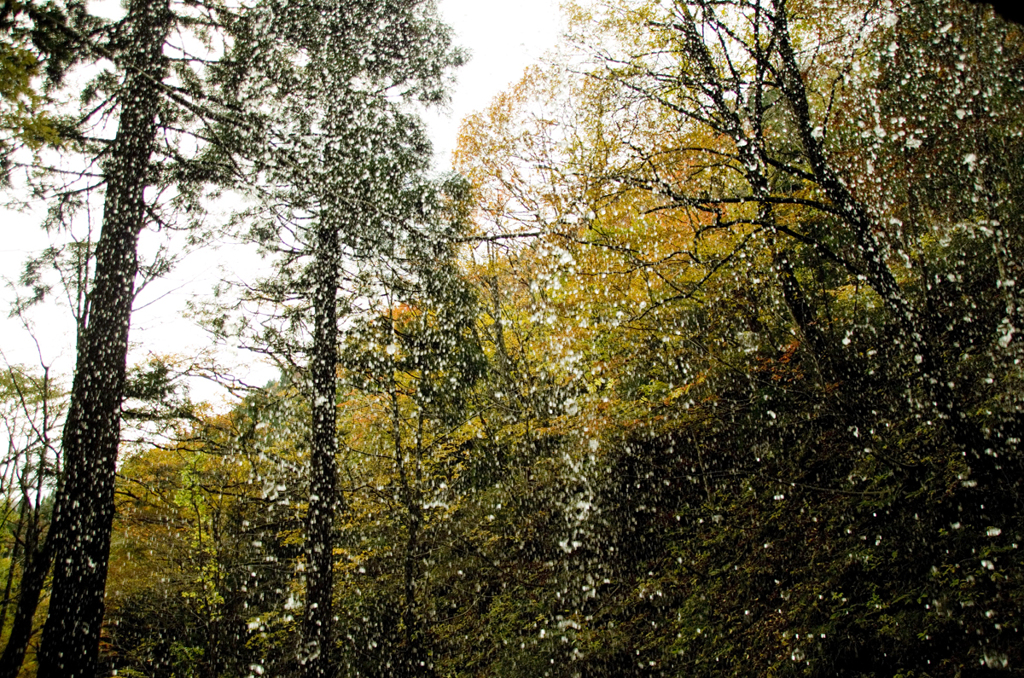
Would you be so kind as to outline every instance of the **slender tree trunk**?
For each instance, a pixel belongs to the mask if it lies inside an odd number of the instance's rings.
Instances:
[[[127,345],[137,263],[137,240],[144,223],[144,195],[155,139],[160,90],[167,63],[161,51],[169,28],[168,0],[133,0],[128,9],[135,43],[127,59],[118,130],[104,168],[106,188],[102,228],[96,252],[95,280],[89,295],[87,321],[79,339],[70,407],[62,438],[64,474],[56,499],[55,514],[46,551],[55,557],[50,606],[39,653],[39,678],[93,678],[96,674],[99,635],[103,617],[105,588],[114,504],[115,465],[120,434],[120,414],[126,371]]]
[[[867,209],[843,183],[827,158],[823,144],[815,135],[806,90],[789,32],[786,0],[773,0],[778,54],[781,59],[779,85],[795,118],[802,146],[817,182],[850,229],[858,248],[867,282],[879,296],[903,336],[899,337],[915,355],[921,382],[931,402],[921,405],[936,409],[940,417],[946,421],[957,442],[966,449],[978,450],[985,445],[978,427],[967,421],[956,392],[949,384],[941,356],[929,331],[929,323],[907,299],[887,262],[883,243],[875,234],[876,226]]]
[[[41,437],[33,498],[30,503],[29,490],[24,482],[30,475],[30,459],[27,455],[22,474],[22,494],[18,525],[15,534],[15,546],[5,590],[3,610],[0,616],[0,630],[4,627],[8,613],[13,577],[13,564],[17,557],[17,549],[19,542],[24,544],[24,560],[12,627],[0,661],[0,678],[16,678],[34,632],[34,618],[51,563],[51,541],[46,538],[41,549],[39,543],[43,528],[43,514],[42,505],[48,455],[51,448],[49,436],[50,425],[49,388],[49,369],[44,367],[43,388],[43,422],[40,428]],[[25,538],[20,542],[22,530]]]
[[[416,453],[414,461],[413,478],[410,485],[407,468],[404,474],[406,508],[408,515],[408,534],[404,562],[405,608],[403,615],[403,625],[405,631],[410,675],[430,675],[429,669],[424,673],[424,666],[418,666],[422,655],[420,626],[416,611],[416,586],[417,565],[420,559],[419,539],[423,521],[421,490],[422,484],[424,411],[418,407],[415,446]]]
[[[851,231],[856,242],[867,282],[879,296],[894,320],[905,334],[910,347],[919,353],[922,373],[931,378],[938,370],[938,361],[930,344],[921,334],[925,324],[916,311],[906,299],[885,258],[885,248],[874,232],[875,226],[866,208],[843,183],[827,158],[823,145],[815,135],[806,90],[789,33],[786,0],[774,0],[776,33],[781,64],[779,85],[795,117],[802,146],[817,182]]]
[[[13,542],[9,558],[10,566],[9,564],[3,602],[0,608],[0,633],[5,626],[11,599],[11,595],[13,584],[14,566],[19,554],[19,549],[21,542],[21,531],[25,525],[26,504],[23,501],[19,510],[19,517],[13,535]]]
[[[337,448],[336,430],[337,307],[336,303],[339,256],[339,234],[329,218],[317,225],[315,250],[314,333],[310,368],[312,385],[311,470],[306,542],[306,605],[302,628],[303,642],[303,678],[326,678],[334,673],[331,666],[333,612],[332,607],[333,577],[333,522],[336,505],[336,477],[335,460]]]
[[[846,382],[850,376],[842,367],[842,358],[833,348],[818,324],[815,311],[803,290],[794,270],[787,251],[776,248],[773,254],[773,264],[786,306],[795,321],[815,363],[818,376],[823,385],[838,381],[845,390],[854,386]]]
[[[29,525],[26,535],[25,552],[26,563],[19,589],[18,601],[8,641],[0,660],[0,678],[17,678],[29,643],[33,634],[33,622],[49,568],[51,560],[53,540],[46,539],[42,548],[38,549],[39,526]]]
[[[421,478],[423,414],[420,409],[415,445],[416,451],[413,470],[409,468],[402,444],[402,423],[398,387],[395,375],[395,364],[390,364],[389,373],[393,444],[396,468],[398,474],[401,500],[407,512],[404,518],[407,529],[406,547],[403,559],[403,581],[404,603],[401,616],[406,645],[404,658],[406,675],[415,675],[422,669],[418,665],[420,655],[418,625],[415,613],[416,566],[419,536],[422,523],[422,512],[418,494]],[[393,316],[391,322],[392,337],[395,341]],[[409,476],[414,473],[415,479]]]

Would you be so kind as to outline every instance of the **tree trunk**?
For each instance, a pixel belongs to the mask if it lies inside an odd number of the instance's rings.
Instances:
[[[872,220],[867,210],[843,183],[827,158],[823,145],[815,135],[807,94],[789,33],[786,0],[774,0],[777,48],[782,61],[779,86],[795,118],[802,147],[818,184],[851,231],[858,249],[867,282],[879,296],[895,322],[904,333],[909,346],[919,354],[922,373],[931,378],[938,370],[938,361],[930,344],[921,334],[925,324],[906,298],[886,260],[883,244],[875,234]]]
[[[144,224],[144,195],[155,138],[161,85],[167,65],[162,50],[169,27],[168,0],[133,0],[128,10],[133,27],[134,49],[127,53],[125,82],[119,98],[121,107],[118,130],[104,167],[106,187],[102,228],[96,252],[95,279],[88,298],[87,319],[78,344],[70,407],[62,438],[64,474],[56,499],[55,514],[49,535],[55,560],[50,604],[39,653],[39,678],[95,677],[114,507],[115,466],[120,435],[120,413],[125,381],[128,335],[137,267],[137,241]]]
[[[19,511],[19,517],[13,535],[13,542],[9,558],[9,565],[3,601],[0,607],[0,632],[5,626],[10,604],[13,585],[14,567],[19,555],[19,549],[21,542],[21,531],[25,525],[26,504],[23,501]]]
[[[777,46],[781,62],[779,86],[795,118],[802,146],[817,182],[851,231],[858,248],[866,280],[879,297],[903,336],[896,338],[914,353],[920,381],[930,402],[921,403],[923,407],[934,408],[949,427],[957,443],[966,449],[977,451],[986,445],[978,427],[967,421],[956,392],[949,384],[941,354],[928,330],[930,324],[907,299],[886,260],[883,244],[875,234],[876,227],[865,205],[860,202],[843,183],[827,158],[824,145],[816,138],[806,90],[789,32],[786,0],[774,0]]]
[[[45,539],[41,549],[38,545],[44,527],[42,506],[48,453],[51,448],[48,433],[50,429],[49,390],[49,371],[44,366],[43,389],[43,423],[39,430],[41,435],[40,441],[38,465],[35,478],[35,495],[31,502],[26,481],[30,474],[31,463],[28,454],[21,475],[22,493],[18,524],[14,535],[15,541],[4,596],[3,610],[0,616],[0,630],[4,627],[9,609],[14,566],[17,556],[18,544],[24,543],[24,559],[12,626],[0,660],[0,678],[17,678],[34,630],[34,618],[51,563],[51,540]],[[24,529],[24,542],[20,540]]]
[[[33,634],[33,623],[39,600],[50,567],[53,541],[47,538],[42,548],[37,550],[39,528],[30,526],[26,535],[25,553],[26,565],[19,588],[19,595],[11,630],[8,641],[0,660],[0,678],[17,678],[29,643]]]
[[[336,430],[337,307],[336,303],[339,254],[338,232],[329,219],[324,219],[317,227],[316,234],[314,270],[314,332],[310,368],[312,385],[311,470],[306,542],[306,604],[302,630],[303,641],[302,674],[305,678],[326,678],[331,675],[333,564],[333,521],[336,504],[336,481],[335,458],[337,449]]]

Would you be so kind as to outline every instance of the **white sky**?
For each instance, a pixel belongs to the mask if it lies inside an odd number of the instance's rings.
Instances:
[[[535,62],[549,49],[555,46],[561,30],[561,23],[557,0],[523,0],[513,3],[496,0],[440,0],[439,5],[442,16],[455,30],[457,44],[470,50],[470,61],[458,73],[458,83],[452,98],[452,114],[446,120],[430,120],[440,168],[448,169],[458,130],[458,122],[468,114],[483,109],[494,96],[519,79],[527,66]]]
[[[440,171],[449,171],[460,122],[466,115],[484,108],[495,95],[520,78],[524,69],[557,44],[561,23],[557,0],[520,0],[516,3],[487,0],[439,0],[440,14],[455,30],[457,44],[470,52],[470,62],[459,70],[449,110],[428,115],[426,121],[435,145],[435,167]],[[221,275],[221,267],[254,259],[234,254],[223,247],[216,251],[197,253],[140,297],[132,323],[133,360],[143,359],[147,353],[195,355],[209,344],[206,334],[180,316],[188,300],[195,295],[208,294]],[[0,366],[6,362],[38,365],[36,346],[17,321],[6,319],[12,294],[5,282],[17,279],[26,256],[48,244],[38,228],[39,217],[0,210],[0,350]],[[43,358],[57,372],[70,375],[74,358],[73,325],[65,312],[53,309],[39,309],[32,315]],[[235,368],[239,376],[255,384],[274,376],[274,370],[261,366],[255,356],[238,356]],[[193,398],[219,400],[219,391],[203,382],[193,382]],[[247,272],[241,269],[236,275],[244,278]]]

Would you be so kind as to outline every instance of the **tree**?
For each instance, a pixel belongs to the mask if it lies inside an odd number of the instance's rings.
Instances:
[[[155,121],[168,134],[207,121],[197,157],[158,143],[148,164],[147,217],[171,225],[156,193],[189,212],[208,181],[246,192],[253,208],[236,217],[277,268],[242,294],[241,337],[285,366],[283,377],[222,416],[195,414],[168,447],[139,449],[119,466],[103,667],[156,675],[245,673],[471,676],[977,675],[1023,662],[1024,561],[1021,556],[1024,416],[1019,290],[1024,195],[1021,31],[954,0],[860,4],[771,0],[597,3],[575,8],[577,35],[590,56],[527,77],[464,127],[459,160],[477,198],[472,215],[463,182],[426,180],[426,142],[412,100],[436,101],[455,54],[427,4],[370,0],[332,4],[270,2],[221,14],[229,47],[194,78],[176,75],[172,48]],[[168,369],[159,365],[126,373],[117,416],[152,416],[134,398],[167,394]],[[45,254],[24,278],[44,294],[43,268],[92,258],[91,238]],[[11,555],[24,553],[30,520],[7,541]],[[84,342],[93,330],[92,296],[78,317]],[[58,223],[75,202],[67,190],[50,223]],[[215,28],[206,15],[175,15],[185,23]],[[122,85],[108,76],[92,89],[104,96]],[[2,505],[11,521],[33,503]],[[117,144],[95,144],[109,162]]]
[[[848,6],[813,3],[721,3],[586,5],[577,15],[596,68],[526,81],[465,128],[463,158],[483,197],[484,237],[496,242],[515,223],[543,236],[547,246],[503,250],[509,271],[531,270],[531,292],[544,298],[523,335],[557,335],[545,352],[575,366],[574,416],[544,430],[563,433],[568,457],[584,435],[593,437],[596,458],[575,475],[551,476],[531,496],[541,534],[565,546],[533,566],[544,572],[518,595],[458,627],[513,647],[543,646],[535,628],[545,616],[577,653],[566,672],[654,675],[846,674],[910,672],[945,675],[1018,662],[1019,615],[1003,602],[1020,599],[1020,559],[998,540],[1020,522],[1014,503],[1021,457],[1008,431],[1019,430],[1019,406],[1010,404],[1015,383],[1014,296],[1009,252],[1019,249],[1015,200],[1018,188],[1019,36],[981,12],[966,26],[960,4],[934,3],[858,8],[858,24],[847,19]],[[561,522],[572,501],[543,503],[561,482],[586,505],[585,519]],[[960,600],[969,611],[984,601],[1000,629],[971,612],[950,614],[949,602]],[[512,650],[496,673],[509,676],[523,658]],[[820,162],[810,163],[806,130],[819,141]],[[497,663],[477,652],[474,671]],[[830,173],[848,194],[824,188]],[[557,642],[541,656],[560,664]]]
[[[275,23],[257,23],[265,41],[255,57],[277,64],[274,69],[254,73],[245,88],[272,87],[279,96],[253,142],[266,150],[254,165],[253,195],[261,201],[260,224],[250,235],[266,249],[284,251],[277,278],[257,294],[279,300],[297,298],[303,301],[302,313],[312,311],[306,370],[312,424],[310,431],[310,484],[306,546],[306,606],[301,654],[307,676],[326,676],[331,672],[334,517],[338,504],[335,458],[337,454],[336,428],[338,307],[343,278],[359,279],[345,268],[370,268],[378,257],[389,263],[400,255],[400,240],[427,237],[408,228],[412,219],[425,209],[429,191],[422,176],[428,167],[430,148],[418,119],[408,110],[414,102],[427,105],[442,102],[447,71],[461,62],[461,56],[451,48],[449,29],[437,20],[432,3],[415,0],[267,4],[265,11],[279,18]],[[264,337],[264,344],[279,349],[274,337]],[[277,53],[279,39],[290,49]],[[291,316],[304,325],[309,318]]]
[[[56,441],[58,429],[66,407],[65,397],[45,366],[39,375],[24,368],[9,366],[0,377],[0,397],[3,427],[6,431],[7,454],[2,467],[4,506],[3,527],[11,530],[12,535],[0,622],[0,630],[5,630],[9,613],[13,607],[10,630],[0,663],[0,676],[17,676],[30,639],[35,630],[34,619],[38,600],[42,591],[50,561],[45,534],[51,507],[46,496],[52,492],[60,463]],[[20,574],[17,589],[14,588],[16,565],[20,560]],[[18,516],[11,521],[14,510]]]
[[[822,333],[818,312],[796,273],[798,257],[816,263],[818,277],[837,274],[866,283],[888,311],[886,344],[894,343],[917,376],[914,403],[946,426],[958,444],[976,456],[981,435],[969,422],[963,402],[951,384],[939,339],[931,324],[929,314],[900,279],[904,269],[900,263],[920,243],[897,225],[910,221],[897,211],[893,191],[878,191],[879,168],[889,154],[917,148],[915,137],[899,148],[909,130],[901,128],[909,110],[893,111],[870,130],[874,136],[848,125],[864,126],[894,80],[877,83],[866,71],[850,70],[850,63],[864,58],[881,72],[889,70],[847,32],[833,29],[849,10],[824,4],[808,7],[783,3],[735,3],[736,12],[698,1],[661,9],[646,6],[622,11],[634,19],[608,25],[635,30],[646,22],[644,51],[601,54],[606,70],[592,75],[619,84],[633,107],[659,107],[682,135],[703,131],[717,140],[714,144],[700,143],[671,147],[636,144],[636,164],[608,177],[625,186],[646,190],[661,201],[659,209],[705,213],[715,230],[746,228],[768,247],[784,299],[809,351],[824,370],[825,378],[849,386],[849,402],[856,401],[856,381],[844,349]],[[930,24],[953,10],[942,3],[892,8],[864,8],[862,35],[870,35],[873,46],[893,35],[886,26],[923,17]],[[1014,90],[1013,75],[977,74],[999,84],[986,91],[992,115],[1007,120],[1014,115],[1004,103]],[[914,77],[928,77],[919,64],[902,58],[897,63],[914,70]],[[963,158],[979,157],[980,148],[957,146]],[[801,13],[812,12],[824,19],[812,28]],[[941,176],[960,174],[955,163],[945,163]],[[683,175],[675,173],[680,159],[695,168]],[[733,181],[723,186],[717,174],[724,171]],[[1005,236],[1000,228],[993,233],[996,247]],[[978,50],[999,50],[978,41]],[[893,176],[897,187],[909,176]],[[865,88],[880,95],[865,99]],[[992,30],[1006,30],[993,21]]]
[[[7,182],[12,154],[19,143],[37,151],[45,145],[58,146],[61,140],[57,124],[46,107],[45,89],[59,85],[65,71],[76,58],[75,41],[69,25],[84,14],[83,3],[71,2],[61,6],[53,2],[30,2],[7,2],[0,10],[0,135],[0,151],[4,152],[0,166],[0,179]],[[39,92],[38,79],[45,75],[44,93]]]
[[[231,171],[228,159],[240,149],[217,135],[211,122],[231,120],[233,112],[206,95],[204,81],[213,69],[209,59],[191,56],[188,45],[170,45],[170,36],[178,30],[195,32],[200,38],[223,37],[237,15],[231,7],[219,4],[174,7],[162,0],[130,2],[122,19],[106,23],[92,21],[68,30],[81,53],[108,59],[114,69],[101,72],[86,89],[82,100],[86,107],[76,123],[75,138],[101,171],[61,172],[60,177],[77,176],[84,187],[61,185],[50,209],[60,213],[75,206],[81,195],[101,188],[104,194],[101,232],[95,246],[84,312],[79,324],[75,374],[62,442],[64,465],[48,546],[55,559],[52,597],[40,653],[40,675],[93,675],[101,625],[114,498],[114,481],[125,387],[129,324],[139,266],[138,239],[147,227],[171,226],[185,214],[181,227],[192,228],[192,241],[201,241],[202,192],[210,183],[224,183]],[[104,122],[116,115],[116,135],[104,139]]]
[[[103,228],[97,247],[94,283],[89,294],[88,321],[78,341],[76,368],[62,446],[65,463],[50,538],[55,540],[55,566],[51,602],[40,653],[40,675],[91,675],[95,666],[102,615],[111,522],[113,517],[113,486],[119,436],[119,414],[124,388],[128,335],[135,274],[137,237],[146,223],[143,192],[150,173],[150,160],[156,140],[156,119],[161,94],[159,87],[168,69],[162,50],[171,25],[167,3],[139,1],[129,7],[129,40],[135,49],[126,58],[126,80],[119,102],[123,105],[117,133],[105,165],[106,191]]]
[[[102,664],[120,675],[244,675],[256,665],[267,675],[294,675],[297,665],[293,643],[299,625],[291,618],[299,596],[291,576],[301,554],[300,469],[301,435],[291,437],[292,419],[306,414],[295,406],[295,388],[280,382],[252,394],[220,416],[207,411],[179,429],[177,439],[167,448],[140,449],[123,461],[119,470]]]

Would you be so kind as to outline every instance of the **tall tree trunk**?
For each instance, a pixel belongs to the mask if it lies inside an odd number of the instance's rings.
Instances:
[[[948,427],[956,442],[965,449],[976,452],[988,445],[978,427],[967,420],[956,391],[950,384],[939,348],[929,330],[929,322],[907,299],[886,259],[884,244],[874,231],[879,225],[873,221],[866,206],[846,187],[829,161],[823,144],[815,135],[808,97],[794,47],[789,33],[787,0],[772,0],[778,53],[780,57],[779,86],[794,116],[801,144],[816,181],[853,235],[864,270],[866,281],[879,296],[893,321],[903,334],[895,339],[906,345],[915,355],[919,378],[928,398],[920,406],[935,410]],[[984,464],[991,463],[982,458]]]
[[[167,69],[162,50],[169,28],[169,0],[132,0],[129,9],[134,49],[127,52],[125,81],[119,98],[121,107],[118,130],[104,166],[106,189],[102,228],[96,252],[95,280],[89,294],[86,324],[79,338],[70,406],[62,438],[64,474],[58,491],[47,551],[55,557],[50,605],[39,654],[39,678],[95,677],[114,507],[115,466],[120,435],[120,413],[125,381],[128,335],[137,267],[137,241],[144,224],[144,195],[155,138],[160,84]]]
[[[336,478],[335,459],[337,448],[336,434],[337,282],[340,255],[338,233],[330,219],[325,218],[317,225],[314,268],[314,333],[310,367],[312,386],[311,471],[306,540],[306,604],[302,627],[303,645],[303,678],[326,678],[332,674],[330,655],[332,650],[333,522],[336,505]]]
[[[781,58],[779,86],[795,118],[802,147],[816,181],[853,235],[868,283],[879,296],[893,320],[903,332],[910,348],[919,353],[922,374],[927,378],[934,378],[939,370],[939,362],[931,345],[922,334],[926,324],[914,307],[908,302],[885,258],[885,247],[875,233],[875,226],[867,209],[844,184],[827,158],[823,144],[816,136],[806,89],[789,33],[786,0],[773,0],[778,54]]]

